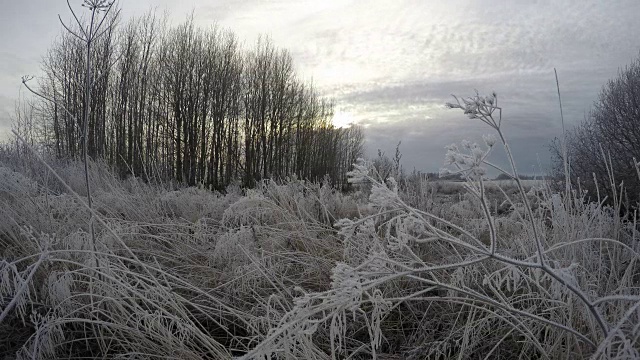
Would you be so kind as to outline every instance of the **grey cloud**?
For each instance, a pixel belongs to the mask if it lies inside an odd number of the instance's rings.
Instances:
[[[415,167],[422,170],[435,171],[441,164],[444,145],[466,138],[476,138],[493,130],[477,121],[469,120],[461,112],[443,109],[443,103],[453,100],[449,94],[455,94],[463,97],[473,95],[476,88],[484,95],[496,90],[503,110],[503,129],[512,143],[517,162],[525,169],[529,170],[541,163],[545,167],[549,162],[548,144],[562,132],[554,74],[551,69],[542,75],[529,74],[502,76],[491,79],[431,82],[426,81],[375,88],[365,91],[355,91],[338,98],[345,110],[353,112],[367,128],[369,155],[373,157],[379,147],[390,152],[398,141],[403,141],[406,165],[410,168]],[[591,105],[608,74],[604,73],[594,74],[590,77],[583,71],[569,71],[560,75],[568,80],[561,82],[564,112],[568,125],[579,123]],[[498,161],[506,165],[505,158],[498,156]]]
[[[379,148],[391,157],[394,153],[395,147],[401,140],[402,163],[405,170],[436,171],[444,165],[445,146],[454,143],[458,143],[464,139],[483,144],[481,135],[493,132],[488,127],[475,123],[469,123],[460,113],[451,114],[451,118],[442,119],[442,123],[435,126],[424,121],[418,120],[411,120],[392,126],[384,124],[372,125],[366,128],[366,148],[368,157],[375,157]],[[550,163],[549,159],[548,146],[551,139],[544,136],[529,135],[525,136],[510,136],[506,134],[516,161],[518,169],[523,173],[530,174],[537,172],[546,171]],[[509,164],[501,146],[496,146],[489,160],[504,168],[508,168]]]

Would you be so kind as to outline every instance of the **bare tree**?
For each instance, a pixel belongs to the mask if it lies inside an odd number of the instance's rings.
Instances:
[[[637,207],[640,193],[640,180],[634,170],[638,159],[640,159],[640,58],[619,72],[618,77],[609,81],[603,88],[591,111],[584,121],[567,134],[567,154],[570,171],[575,188],[579,179],[581,188],[588,190],[594,200],[598,196],[602,199],[608,193],[610,202],[621,201],[627,207]],[[556,173],[563,173],[560,168],[564,164],[560,141],[555,141],[551,147]]]
[[[312,84],[301,81],[295,75],[292,57],[286,50],[278,49],[265,37],[248,51],[241,48],[235,35],[216,26],[206,30],[197,28],[192,18],[175,28],[167,29],[164,22],[151,12],[120,27],[113,18],[108,18],[109,28],[89,43],[93,50],[86,54],[87,43],[78,31],[66,33],[53,47],[44,61],[45,79],[40,85],[40,92],[48,99],[45,137],[56,156],[76,158],[86,153],[89,157],[106,159],[122,176],[132,175],[150,179],[174,180],[191,186],[201,184],[214,189],[223,189],[234,180],[241,180],[248,187],[263,178],[283,178],[294,174],[300,178],[319,180],[328,174],[334,184],[342,184],[348,170],[362,151],[362,131],[335,129],[330,122],[334,104],[320,97]],[[84,79],[87,60],[98,70],[87,87]],[[87,133],[86,152],[78,147],[83,133]],[[86,122],[77,121],[87,109],[91,109]]]

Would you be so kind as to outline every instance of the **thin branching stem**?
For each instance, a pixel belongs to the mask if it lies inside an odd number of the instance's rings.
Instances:
[[[32,265],[29,273],[22,283],[21,287],[15,293],[11,301],[5,306],[3,310],[0,314],[0,325],[11,311],[21,299],[23,294],[27,291],[30,285],[32,279],[35,274],[40,267],[45,261],[49,255],[48,251],[41,252],[39,257],[35,264]]]

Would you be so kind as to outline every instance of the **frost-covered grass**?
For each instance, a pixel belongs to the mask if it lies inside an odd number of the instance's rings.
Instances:
[[[0,357],[25,359],[60,358],[269,358],[313,359],[426,358],[637,358],[640,345],[640,234],[634,217],[597,203],[590,203],[578,192],[555,193],[544,183],[486,184],[483,176],[492,146],[508,146],[497,117],[497,98],[468,98],[459,105],[469,116],[489,123],[497,138],[487,137],[483,146],[466,142],[450,147],[446,157],[450,170],[466,176],[465,191],[446,192],[435,183],[414,184],[399,192],[395,179],[378,180],[367,161],[356,164],[350,178],[358,190],[345,195],[323,185],[294,180],[282,183],[266,181],[250,191],[231,186],[224,194],[198,189],[146,184],[135,179],[119,180],[98,162],[90,167],[96,235],[96,251],[91,246],[81,163],[56,163],[49,171],[37,160],[16,159],[5,154],[0,174],[0,314]],[[505,172],[517,177],[515,168]]]
[[[233,187],[221,194],[195,188],[173,189],[145,184],[135,179],[120,181],[99,164],[93,164],[91,171],[98,246],[97,252],[91,251],[82,182],[68,181],[68,188],[54,184],[53,176],[34,171],[37,165],[1,167],[2,197],[0,233],[0,309],[0,357],[38,358],[123,356],[145,358],[170,356],[176,358],[225,358],[236,352],[245,352],[259,340],[279,311],[285,312],[291,306],[295,285],[311,291],[326,289],[331,269],[340,257],[340,240],[331,225],[337,217],[358,215],[357,203],[329,187],[295,181],[280,185],[267,181],[256,189],[244,191]],[[83,164],[69,163],[56,166],[56,173],[64,180],[82,172]],[[270,309],[277,304],[287,307],[277,310]]]

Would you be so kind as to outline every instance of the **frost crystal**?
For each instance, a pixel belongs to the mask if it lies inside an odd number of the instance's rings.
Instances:
[[[481,148],[477,143],[472,143],[467,140],[463,140],[461,143],[462,148],[466,150],[467,153],[462,153],[457,145],[453,144],[446,146],[447,151],[445,157],[445,165],[453,165],[457,171],[453,172],[446,169],[441,170],[441,176],[447,175],[451,173],[460,173],[473,179],[478,179],[486,174],[486,169],[482,165],[484,164],[484,160],[488,155],[491,148],[490,144],[494,143],[496,140],[489,137],[485,137],[485,141],[488,146],[486,150]]]
[[[355,229],[355,224],[352,220],[348,219],[339,219],[334,225],[334,227],[338,229],[338,233],[344,240],[348,240],[349,239],[353,236]]]
[[[381,207],[388,207],[394,205],[395,201],[398,197],[397,190],[397,185],[396,183],[394,191],[386,187],[381,185],[375,184],[371,190],[371,194],[369,200],[375,205]]]
[[[343,301],[343,309],[346,310],[355,311],[360,305],[362,298],[363,289],[362,288],[362,280],[356,270],[349,265],[338,261],[332,272],[331,279],[332,279],[331,286],[336,293],[336,297]]]
[[[491,147],[494,146],[497,140],[495,136],[491,134],[487,134],[489,135],[483,135],[483,139],[487,147]]]
[[[353,164],[354,170],[347,172],[348,182],[355,184],[364,183],[368,181],[369,174],[369,170],[370,166],[364,159],[358,158],[355,164]]]

